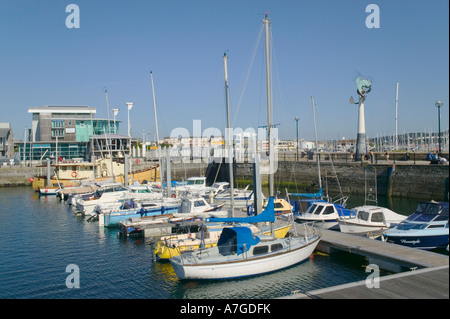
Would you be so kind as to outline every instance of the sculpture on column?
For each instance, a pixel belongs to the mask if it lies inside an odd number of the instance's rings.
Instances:
[[[365,78],[358,74],[355,81],[357,88],[357,93],[359,97],[359,101],[357,102],[354,101],[353,97],[350,98],[350,104],[359,104],[358,113],[358,125],[357,140],[355,156],[355,161],[361,161],[363,155],[367,154],[368,149],[367,149],[365,129],[364,106],[364,102],[366,98],[366,94],[370,93],[372,86],[372,81]]]

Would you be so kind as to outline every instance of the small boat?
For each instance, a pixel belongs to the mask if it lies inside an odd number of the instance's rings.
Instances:
[[[119,200],[123,204],[116,210],[96,210],[97,216],[98,216],[99,226],[112,227],[117,226],[119,222],[131,218],[143,218],[157,222],[162,223],[173,217],[178,210],[180,205],[180,199],[165,198],[164,199],[136,200]]]
[[[350,217],[341,219],[338,220],[339,227],[341,232],[346,233],[376,235],[381,236],[380,231],[386,230],[402,222],[407,216],[398,214],[386,208],[378,206],[368,205],[364,205],[351,209],[352,213]]]
[[[427,250],[448,246],[449,242],[449,202],[420,202],[415,212],[399,224],[388,230],[383,233],[383,239],[388,242],[407,246]]]
[[[108,183],[110,184],[105,184],[94,192],[92,196],[82,196],[76,199],[75,202],[76,210],[83,214],[87,215],[91,215],[95,213],[95,210],[98,204],[99,205],[118,201],[117,199],[130,191],[120,183]]]
[[[248,189],[250,185],[246,185],[248,186],[243,189],[234,189],[233,187],[233,190],[231,188],[220,193],[215,196],[214,199],[216,201],[223,202],[227,205],[230,205],[231,201],[231,193],[229,192],[233,191],[234,197],[233,199],[235,208],[245,208],[254,203],[254,193],[252,190],[248,190]]]
[[[60,187],[40,187],[39,190],[39,195],[42,196],[53,195],[57,195],[57,194],[60,189]]]
[[[159,214],[154,214],[153,207],[143,207],[146,209],[152,208],[150,213],[143,211],[141,207],[134,209],[123,209],[103,214],[99,213],[99,221],[106,226],[112,226],[111,222],[118,226],[120,235],[127,236],[133,235],[138,236],[143,228],[151,224],[186,221],[198,218],[219,217],[228,216],[228,211],[222,209],[225,204],[209,205],[203,197],[187,197],[180,199],[165,199],[166,204],[162,209]],[[166,203],[177,203],[176,211],[172,206]],[[150,201],[148,206],[156,206],[155,201]]]
[[[254,235],[250,227],[225,227],[222,231],[216,246],[183,252],[177,256],[173,256],[170,260],[177,276],[181,279],[225,279],[258,275],[283,269],[306,260],[315,249],[321,237],[313,232],[303,236],[278,238],[274,236]],[[240,218],[228,218],[236,222],[246,221],[253,222],[268,222],[272,223],[275,221],[274,202],[272,196],[264,212],[256,216]]]
[[[346,219],[350,217],[352,213],[350,209],[348,209],[343,206],[339,204],[322,201],[318,201],[312,203],[309,207],[304,213],[300,213],[295,221],[301,223],[308,222],[306,223],[313,222],[316,227],[327,229],[338,229],[339,226],[338,221],[341,219]]]

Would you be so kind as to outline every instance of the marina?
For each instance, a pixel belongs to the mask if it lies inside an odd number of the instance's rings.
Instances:
[[[79,4],[67,5],[66,31],[83,37],[60,36],[61,29],[54,28],[58,45],[65,48],[65,60],[75,59],[78,70],[66,62],[67,75],[58,75],[58,60],[52,55],[62,50],[42,40],[47,53],[28,66],[30,76],[19,81],[12,72],[17,49],[26,65],[29,52],[38,58],[37,52],[20,44],[7,49],[6,75],[10,78],[5,93],[19,95],[9,83],[23,83],[31,99],[20,100],[20,107],[27,107],[32,122],[25,128],[21,140],[14,138],[11,123],[0,123],[0,172],[2,233],[0,239],[0,299],[95,299],[240,300],[287,300],[298,311],[298,300],[327,299],[449,299],[449,145],[447,116],[441,133],[441,108],[448,113],[448,75],[442,79],[440,60],[423,49],[442,42],[440,27],[429,21],[420,25],[434,36],[424,36],[416,49],[403,42],[386,58],[386,50],[401,30],[389,23],[395,6],[383,3],[383,29],[380,33],[379,5],[366,5],[362,34],[352,22],[359,12],[351,5],[338,16],[322,12],[319,27],[312,7],[293,2],[274,5],[274,35],[269,10],[254,16],[253,4],[244,3],[228,12],[223,3],[208,4],[203,14],[184,8],[182,16],[169,6],[151,3],[134,3],[126,10],[118,3],[102,10],[123,22],[120,30],[106,21],[102,27],[119,40],[124,34],[127,42],[119,51],[115,40],[107,46],[91,37],[101,31],[91,12],[100,5],[93,3],[80,31]],[[391,130],[386,110],[395,83],[395,133],[375,133],[374,129]],[[178,310],[181,314],[205,312],[212,316],[214,308],[186,303]],[[398,133],[398,99],[409,108],[403,127],[410,132]],[[426,17],[441,14],[441,2],[435,8],[419,5],[414,14]],[[438,111],[437,133],[428,116],[432,112],[420,109],[428,103]],[[346,44],[365,38],[344,54],[334,43]],[[34,64],[42,65],[48,74],[36,82]],[[253,52],[248,45],[250,35],[260,24]],[[417,66],[419,76],[412,77],[405,71]],[[35,27],[52,39],[45,24]],[[12,111],[19,108],[17,102],[5,99]],[[293,105],[285,95],[284,88],[294,94]],[[326,4],[330,12],[338,12],[335,3]],[[52,103],[58,97],[60,104],[32,106],[36,103]],[[248,69],[241,59],[251,53]],[[17,11],[13,4],[0,5],[8,10]],[[256,309],[269,310],[269,304],[262,303]],[[221,58],[216,49],[227,47]],[[243,85],[234,80],[244,75]],[[296,139],[291,139],[295,120]],[[213,71],[220,80],[213,84]],[[37,85],[30,91],[28,80]],[[400,80],[406,89],[399,93]],[[54,4],[45,4],[50,13]],[[238,312],[249,313],[250,306]],[[418,125],[433,126],[419,130]]]
[[[88,222],[87,218],[74,215],[70,207],[54,196],[41,197],[29,187],[3,188],[2,198],[4,229],[0,246],[2,271],[0,277],[4,286],[0,298],[137,298],[164,299],[205,298],[262,299],[288,297],[345,284],[352,284],[365,280],[367,276],[364,268],[370,263],[366,257],[373,258],[372,253],[378,249],[372,247],[381,245],[398,246],[334,231],[322,231],[321,246],[307,261],[275,273],[243,279],[219,281],[180,281],[176,276],[169,262],[152,262],[152,247],[147,239],[118,237],[116,228],[99,227],[97,222]],[[421,270],[448,263],[448,254],[445,250],[437,254],[411,248],[400,247],[408,252],[401,263],[403,268],[417,267]],[[80,268],[80,289],[68,289],[64,283],[67,275],[64,271],[69,264],[77,264]],[[388,250],[376,254],[390,257],[398,255],[398,251]],[[401,212],[398,208],[407,202],[395,199],[391,208]],[[349,237],[352,243],[345,243],[340,236]],[[22,209],[17,209],[13,203],[22,202]],[[393,273],[381,270],[382,278]],[[325,248],[334,251],[327,254]],[[352,201],[350,205],[359,205]]]

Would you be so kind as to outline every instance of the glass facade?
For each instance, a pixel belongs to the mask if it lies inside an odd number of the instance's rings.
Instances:
[[[89,143],[85,142],[58,142],[58,149],[56,149],[56,142],[47,143],[43,143],[37,142],[31,143],[27,142],[24,147],[23,143],[19,144],[19,153],[20,155],[19,160],[28,160],[38,161],[43,160],[47,158],[56,158],[56,154],[60,158],[68,160],[68,159],[79,158],[87,159],[89,152]]]

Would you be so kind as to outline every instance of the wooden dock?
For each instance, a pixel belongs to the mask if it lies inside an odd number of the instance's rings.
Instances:
[[[360,236],[333,231],[314,228],[317,232],[321,233],[322,238],[317,248],[318,251],[329,253],[338,250],[364,256],[368,259],[370,264],[376,264],[379,268],[397,273],[380,277],[379,287],[368,288],[365,281],[361,281],[313,291],[301,294],[296,294],[284,297],[284,299],[343,299],[347,298],[356,299],[416,298],[449,298],[449,257],[438,253],[408,247],[389,243]],[[294,223],[290,232],[303,233],[305,229],[303,225]]]
[[[280,299],[449,299],[449,266],[443,266],[428,268],[380,277],[379,286],[370,288],[366,285],[366,281],[360,281],[312,291],[302,294],[294,294]]]
[[[317,248],[320,252],[330,253],[334,250],[339,250],[367,257],[370,263],[376,264],[381,268],[393,272],[400,272],[413,269],[445,266],[449,266],[449,257],[438,253],[408,247],[372,239],[366,237],[343,233],[336,231],[313,228],[323,236]],[[304,231],[304,226],[295,222],[290,231],[295,231],[301,235]]]

